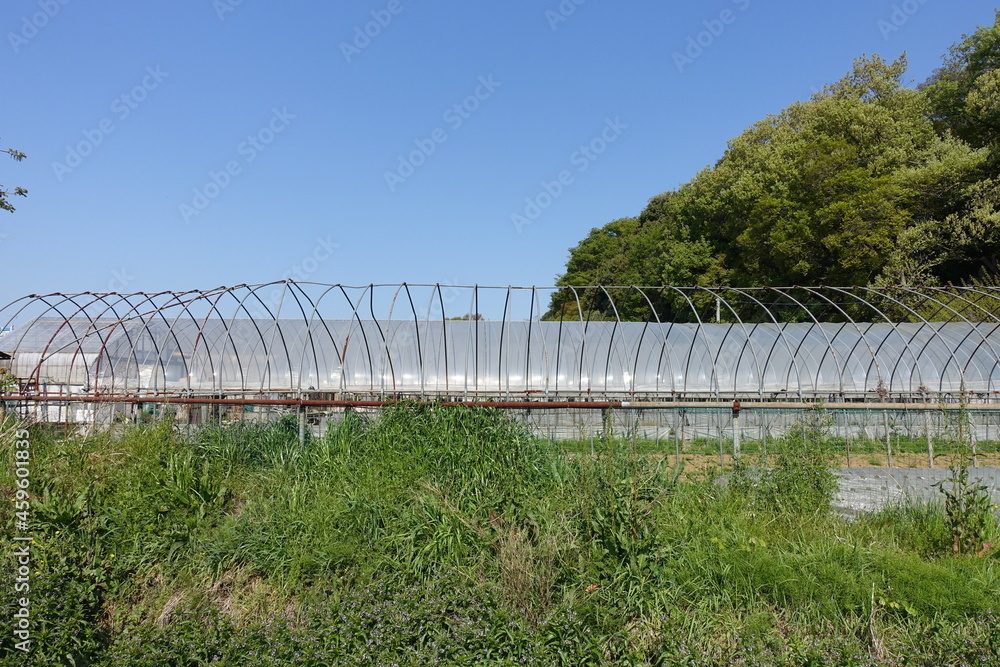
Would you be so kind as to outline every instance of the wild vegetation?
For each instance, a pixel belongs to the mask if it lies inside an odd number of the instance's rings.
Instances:
[[[743,286],[839,285],[908,286],[993,282],[1000,267],[1000,42],[1000,12],[993,26],[983,26],[954,45],[935,75],[914,89],[905,85],[906,55],[889,62],[876,55],[858,58],[849,74],[804,102],[798,102],[758,122],[730,142],[722,158],[676,190],[657,195],[637,217],[622,218],[595,229],[572,250],[558,286],[606,285]],[[654,305],[663,320],[691,319],[690,307],[675,293],[663,292]],[[616,302],[619,317],[641,320],[649,318],[650,305],[639,295],[622,294]],[[548,318],[578,318],[572,293],[563,290],[553,295]],[[612,317],[612,305],[594,291],[591,318]]]
[[[800,665],[905,665],[996,664],[1000,659],[1000,562],[995,549],[954,550],[954,518],[937,506],[901,507],[849,521],[829,510],[830,473],[816,440],[823,437],[821,423],[805,423],[786,437],[770,469],[747,467],[722,485],[714,473],[686,474],[666,458],[635,453],[628,441],[601,439],[592,453],[559,454],[534,442],[520,425],[497,410],[399,405],[374,418],[351,414],[323,437],[300,443],[294,418],[267,425],[243,423],[183,432],[168,419],[84,437],[66,437],[37,425],[30,429],[32,497],[31,653],[16,651],[10,631],[0,634],[0,664],[153,665],[465,665],[469,664]],[[14,614],[12,551],[5,549],[0,574],[3,618]],[[994,507],[987,507],[985,523],[970,526],[985,540],[997,535]],[[5,496],[14,497],[14,465],[4,465],[0,477]],[[0,522],[10,531],[16,510],[5,501]],[[14,449],[6,442],[2,458],[11,463]]]

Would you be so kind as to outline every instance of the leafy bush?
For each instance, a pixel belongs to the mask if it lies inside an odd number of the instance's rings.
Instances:
[[[969,467],[964,462],[950,467],[951,473],[950,477],[936,484],[945,497],[945,516],[951,539],[951,550],[956,553],[984,554],[992,545],[991,539],[996,532],[996,519],[991,497],[986,485],[969,480]]]
[[[104,600],[113,569],[114,557],[93,544],[86,544],[84,534],[60,532],[49,537],[40,537],[30,545],[31,562],[29,579],[30,591],[14,594],[17,565],[10,549],[5,549],[0,564],[0,587],[5,593],[0,599],[0,613],[4,619],[13,619],[19,597],[24,594],[29,600],[30,650],[27,654],[14,647],[15,639],[10,631],[5,630],[0,637],[0,664],[73,665],[86,665],[103,651],[107,639],[102,621]]]
[[[747,461],[741,461],[732,479],[733,489],[747,496],[758,506],[780,512],[807,513],[828,511],[837,489],[837,479],[831,468],[832,464],[830,441],[828,433],[828,418],[821,408],[810,412],[807,417],[792,427],[778,443],[778,452],[774,467],[756,467]]]

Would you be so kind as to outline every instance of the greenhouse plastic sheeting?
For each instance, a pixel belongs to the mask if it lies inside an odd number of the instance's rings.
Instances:
[[[919,395],[928,397],[962,390],[987,393],[1000,389],[1000,322],[951,317],[950,321],[862,322],[844,318],[838,322],[715,322],[542,321],[534,292],[526,319],[511,319],[512,308],[505,305],[502,319],[447,319],[443,302],[425,312],[409,303],[402,315],[395,301],[383,310],[389,317],[375,318],[375,301],[348,300],[346,317],[328,318],[314,299],[294,317],[286,316],[289,308],[265,308],[264,318],[245,305],[254,288],[245,288],[236,306],[223,311],[217,291],[207,307],[197,310],[206,292],[184,301],[175,295],[119,295],[114,308],[108,295],[33,297],[0,310],[0,323],[12,328],[0,338],[0,350],[12,355],[10,374],[71,393],[124,393],[329,392],[362,395],[589,397],[754,397],[780,399],[821,395]]]

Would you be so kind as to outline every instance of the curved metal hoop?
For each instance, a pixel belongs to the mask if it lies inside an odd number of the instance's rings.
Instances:
[[[871,399],[927,400],[929,393],[971,392],[991,402],[1000,384],[1000,291],[990,288],[863,288],[859,287],[701,288],[668,286],[498,287],[443,285],[348,285],[285,281],[188,292],[31,295],[0,308],[0,370],[17,378],[20,394],[43,391],[51,396],[210,396],[323,394],[374,400],[387,398],[521,400],[752,400]],[[544,300],[558,294],[560,306],[545,313]]]

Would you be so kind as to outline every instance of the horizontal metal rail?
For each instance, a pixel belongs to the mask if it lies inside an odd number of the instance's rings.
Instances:
[[[651,401],[647,402],[625,401],[551,401],[542,399],[533,401],[487,400],[411,400],[405,399],[377,400],[288,398],[171,396],[163,395],[155,396],[32,394],[28,395],[0,395],[0,404],[21,402],[52,403],[151,404],[308,407],[386,407],[400,405],[419,405],[484,407],[533,410],[560,409],[593,410],[621,409],[634,410],[734,410],[733,402],[705,401]],[[845,411],[872,412],[959,411],[1000,413],[1000,404],[982,403],[867,403],[861,402],[839,403],[767,402],[742,402],[737,411]]]

